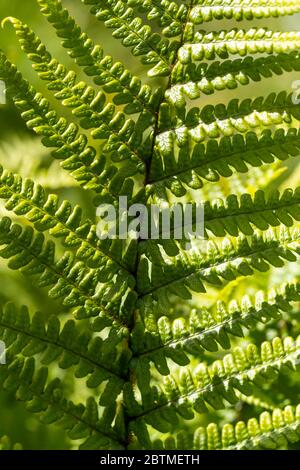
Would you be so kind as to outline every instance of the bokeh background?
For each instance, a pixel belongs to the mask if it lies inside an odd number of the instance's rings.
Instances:
[[[46,188],[74,202],[79,202],[85,207],[87,215],[94,216],[94,211],[89,194],[83,193],[69,176],[59,167],[59,163],[52,160],[48,150],[43,148],[38,138],[28,131],[14,106],[9,102],[5,105],[0,105],[0,164],[42,183]],[[44,426],[10,395],[2,391],[0,383],[0,436],[7,433],[14,442],[20,442],[25,449],[65,449],[72,448],[72,444],[66,437],[63,431],[53,426]],[[35,289],[27,278],[25,281],[21,274],[8,271],[5,262],[0,261],[0,306],[11,299],[18,305],[27,304],[32,311],[41,310],[48,314],[59,313],[62,317],[67,315],[56,302],[49,300],[45,292]],[[35,0],[0,0],[0,19],[10,16],[16,16],[29,24],[37,32],[54,56],[73,69],[78,69],[61,47],[60,43],[51,27],[40,13]],[[64,0],[64,4],[72,13],[84,30],[88,31],[93,38],[105,46],[105,51],[116,59],[120,59],[137,75],[148,81],[145,69],[136,58],[132,57],[128,49],[124,49],[103,26],[90,15],[87,7],[81,4],[80,0]],[[262,83],[257,83],[243,89],[222,92],[203,99],[203,104],[209,101],[224,102],[239,96],[255,97],[274,91],[285,90],[290,93],[293,80],[300,80],[300,73],[294,73],[266,80]],[[255,172],[236,182],[237,194],[240,190],[241,184],[250,192],[255,191],[258,178],[262,175],[266,184],[287,186],[299,184],[299,173],[296,160],[287,165],[286,170],[276,164],[256,175]],[[42,82],[38,79],[25,55],[21,51],[12,28],[8,24],[0,32],[0,47],[38,90],[42,91],[49,96]],[[290,17],[260,21],[255,24],[282,30],[299,30],[300,14]],[[216,296],[230,298],[233,294],[247,290],[244,280],[233,284],[223,292],[211,292],[206,302],[215,300]],[[219,22],[206,25],[206,30],[237,27],[253,27],[254,23],[239,24],[231,22]],[[255,281],[262,286],[281,283],[280,275],[271,272]],[[79,385],[74,385],[71,377],[66,374],[65,382],[71,393],[80,398],[82,392]],[[276,332],[277,324],[265,331],[257,332],[258,338],[266,335],[270,337]],[[215,189],[215,195],[226,194],[226,182],[220,182]],[[286,275],[291,278],[298,275],[298,268],[292,265]],[[253,409],[247,409],[247,403],[240,412],[242,418],[252,414]],[[230,411],[226,411],[226,421],[231,420]],[[221,423],[225,416],[222,412],[217,418]],[[297,315],[293,327],[297,329]],[[290,328],[285,323],[281,328]],[[233,420],[236,416],[236,410],[232,415]],[[290,390],[295,386],[291,382]]]

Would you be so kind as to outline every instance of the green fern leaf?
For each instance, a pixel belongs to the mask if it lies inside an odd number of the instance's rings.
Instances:
[[[11,23],[20,47],[40,79],[35,89],[5,53],[0,50],[0,80],[5,82],[8,103],[15,105],[30,131],[37,135],[35,142],[44,146],[40,161],[32,166],[31,139],[20,137],[15,159],[9,146],[1,145],[0,188],[1,209],[0,234],[0,279],[5,282],[0,301],[0,378],[4,394],[13,395],[46,424],[58,423],[66,432],[66,442],[81,449],[136,450],[292,449],[300,441],[299,374],[300,341],[299,316],[300,192],[299,188],[300,108],[296,81],[290,91],[271,91],[258,95],[251,91],[243,95],[239,88],[300,70],[300,34],[296,31],[279,31],[257,25],[259,19],[275,18],[300,12],[300,0],[82,0],[92,14],[120,43],[120,50],[115,50],[116,61],[106,53],[106,37],[99,43],[79,25],[61,0],[36,0],[39,8],[74,63],[74,70],[65,65],[63,56],[52,57],[49,46],[23,20],[8,16],[2,24]],[[109,238],[99,236],[97,207],[112,207],[118,220],[121,216],[120,197],[127,197],[129,221],[137,222],[132,213],[147,210],[146,221],[153,223],[148,210],[182,208],[182,217],[191,211],[190,233],[178,238],[174,230],[186,228],[185,216],[176,226],[174,210],[167,238],[164,225],[154,234]],[[25,277],[19,297],[28,296],[6,303],[20,281],[10,270],[21,272]],[[195,234],[199,204],[203,207],[203,238]],[[14,439],[0,438],[0,449],[18,449]],[[128,69],[130,53],[143,64],[139,71]],[[53,185],[58,166],[50,158],[58,159],[68,178],[59,177]],[[238,28],[234,21],[252,21],[251,29],[244,23]],[[43,169],[43,186],[39,178],[39,169]],[[51,299],[46,306],[44,294]]]

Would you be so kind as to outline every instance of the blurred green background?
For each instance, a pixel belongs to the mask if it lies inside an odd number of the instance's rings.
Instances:
[[[5,105],[0,105],[0,163],[13,170],[42,183],[45,187],[74,202],[80,202],[86,209],[87,214],[94,215],[89,194],[84,194],[67,174],[60,169],[58,162],[53,161],[49,154],[41,145],[39,139],[29,132],[10,102]],[[70,442],[59,428],[40,424],[36,418],[24,410],[24,405],[16,403],[15,398],[0,390],[0,436],[7,433],[14,442],[19,442],[27,449],[62,449],[73,448]],[[8,300],[12,300],[19,305],[24,303],[34,310],[43,310],[46,314],[57,313],[67,315],[58,304],[50,300],[44,292],[33,287],[28,279],[24,280],[22,276],[7,270],[5,262],[0,262],[0,305]],[[59,58],[65,64],[77,71],[76,67],[62,48],[52,28],[40,13],[35,0],[0,0],[0,19],[10,16],[16,16],[29,24],[36,31],[55,57]],[[89,14],[88,8],[81,4],[80,0],[64,0],[64,4],[76,18],[84,30],[88,31],[93,38],[105,46],[105,51],[117,59],[121,59],[135,74],[148,81],[145,70],[137,58],[132,57],[128,49],[124,49],[111,35],[106,29]],[[300,79],[300,75],[296,73],[273,78],[271,85],[269,80],[239,90],[227,91],[204,98],[203,103],[225,101],[238,96],[254,97],[278,90],[291,91],[291,81]],[[21,51],[12,28],[7,25],[0,32],[0,47],[20,69],[36,88],[49,96],[43,84],[38,79],[26,57]],[[277,20],[273,19],[262,22],[256,21],[257,25],[270,27],[274,29],[289,30],[298,30],[300,15]],[[225,21],[206,25],[206,29],[230,28],[243,26],[247,28],[254,26],[254,22],[242,24]],[[65,380],[66,385],[73,394],[74,385],[70,376],[66,373]],[[298,171],[294,178],[298,180]]]

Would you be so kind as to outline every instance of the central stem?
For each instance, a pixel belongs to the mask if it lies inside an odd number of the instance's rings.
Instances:
[[[145,175],[144,184],[145,188],[150,183],[151,177],[151,165],[152,159],[155,149],[156,138],[159,133],[159,119],[161,106],[165,101],[165,94],[172,84],[172,73],[174,68],[178,61],[178,52],[180,48],[183,45],[189,22],[190,13],[193,6],[194,0],[190,0],[190,4],[187,13],[185,21],[182,28],[182,33],[178,42],[176,53],[174,55],[174,59],[170,65],[170,72],[168,81],[163,91],[155,113],[155,121],[153,127],[152,143],[149,157],[145,162]],[[126,450],[131,442],[131,436],[130,427],[131,417],[127,415],[126,408],[124,408],[125,433],[126,447]],[[131,338],[139,313],[137,309],[135,309],[130,327],[128,327],[129,332],[128,347],[132,353]],[[129,382],[133,385],[136,381],[134,369],[129,361],[129,365],[126,380],[127,384]],[[140,262],[139,251],[139,245],[143,239],[139,238],[137,241],[137,253],[135,267],[133,274],[137,282],[139,262]]]

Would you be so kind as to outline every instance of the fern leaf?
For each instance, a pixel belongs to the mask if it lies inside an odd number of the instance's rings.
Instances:
[[[12,91],[14,102],[21,112],[23,118],[26,122],[28,127],[43,137],[42,142],[46,147],[55,148],[52,154],[55,158],[63,160],[62,165],[85,189],[91,189],[95,191],[102,202],[112,202],[119,196],[118,191],[128,194],[131,198],[133,186],[127,177],[136,171],[136,166],[125,166],[121,172],[113,165],[105,169],[106,161],[105,157],[98,157],[95,148],[89,145],[87,137],[83,134],[79,134],[77,124],[68,122],[65,118],[60,117],[51,107],[49,102],[31,86],[27,82],[1,52],[0,57],[0,77],[6,82],[8,89]]]
[[[116,289],[113,282],[105,286],[105,289],[97,289],[98,281],[97,270],[86,268],[82,262],[75,261],[73,256],[67,252],[59,260],[55,260],[55,246],[53,242],[47,241],[41,233],[36,233],[30,226],[23,229],[18,225],[12,224],[9,218],[5,217],[0,220],[0,244],[2,248],[0,252],[0,257],[10,260],[8,266],[12,269],[21,271],[24,275],[34,276],[37,287],[46,287],[50,288],[48,295],[53,298],[62,299],[63,304],[74,310],[77,317],[84,318],[93,316],[104,317],[103,326],[108,326],[112,319],[122,324],[122,320],[115,302],[119,299],[123,306],[123,312],[129,314],[125,299],[128,292],[127,284],[123,285],[123,289]]]
[[[98,336],[93,338],[90,332],[81,332],[73,320],[68,320],[62,328],[57,316],[50,317],[47,326],[43,315],[37,312],[31,319],[27,307],[17,309],[14,304],[10,303],[5,305],[0,314],[0,337],[6,344],[7,358],[13,358],[21,354],[26,357],[40,357],[41,363],[47,366],[55,361],[61,369],[75,368],[74,375],[78,378],[87,377],[87,387],[94,388],[107,381],[106,387],[113,388],[118,396],[122,388],[124,381],[124,367],[117,355],[116,346],[120,341],[113,330],[110,336],[104,341]]]
[[[95,83],[101,87],[105,93],[114,94],[113,100],[116,106],[125,105],[124,110],[125,114],[132,114],[140,112],[146,109],[152,113],[154,113],[157,107],[157,94],[153,92],[150,86],[142,83],[139,78],[131,74],[129,70],[120,62],[114,62],[112,57],[105,55],[101,45],[95,45],[91,38],[87,34],[82,32],[80,27],[70,15],[68,10],[64,9],[60,1],[56,0],[38,0],[39,5],[43,14],[47,17],[48,21],[53,25],[57,32],[58,37],[62,38],[62,45],[68,50],[70,55],[83,70],[89,76],[93,77]]]
[[[254,25],[250,28],[224,24],[219,31],[205,28],[214,20],[252,21],[300,12],[300,0],[192,0],[181,2],[170,0],[82,0],[92,14],[145,66],[151,85],[127,69],[126,62],[115,61],[78,25],[60,0],[38,0],[39,9],[54,29],[76,66],[76,73],[54,58],[32,29],[19,19],[9,18],[22,49],[47,88],[48,99],[32,87],[0,50],[0,78],[30,130],[41,136],[43,144],[80,185],[72,199],[82,196],[82,189],[94,191],[94,204],[112,204],[119,217],[119,196],[127,196],[127,204],[144,204],[151,218],[152,202],[163,209],[192,202],[193,230],[200,201],[204,207],[204,236],[178,239],[175,233],[166,241],[161,223],[159,237],[141,236],[136,240],[99,240],[95,220],[85,218],[82,208],[45,191],[38,183],[0,168],[0,195],[4,208],[21,218],[22,228],[7,217],[0,219],[0,257],[8,261],[0,278],[7,276],[7,267],[21,272],[54,299],[53,310],[61,303],[68,319],[60,321],[57,314],[51,317],[9,304],[0,309],[0,337],[6,345],[7,364],[0,366],[0,380],[4,389],[27,405],[28,410],[41,416],[42,422],[60,424],[81,449],[287,449],[300,440],[299,408],[276,409],[278,405],[296,403],[300,350],[299,321],[300,282],[297,263],[300,252],[298,167],[295,157],[285,170],[280,163],[300,154],[300,108],[293,95],[284,92],[208,105],[192,101],[218,91],[234,89],[300,69],[300,33],[278,31]],[[246,422],[250,410],[265,412]],[[227,422],[222,429],[209,421]],[[68,398],[70,378],[74,403]],[[0,439],[0,447],[13,447]],[[230,417],[225,409],[232,404]],[[81,80],[82,71],[88,78]]]
[[[196,31],[194,35],[191,43],[186,43],[179,49],[178,54],[179,64],[183,65],[194,64],[203,60],[213,60],[217,57],[225,59],[232,55],[249,56],[254,54],[263,53],[271,54],[276,53],[287,53],[291,51],[296,51],[299,47],[300,36],[298,32],[274,32],[265,28],[251,28],[250,30],[236,29],[231,30],[213,31],[208,33],[204,31]]]
[[[299,221],[300,217],[299,205],[300,201],[300,187],[293,190],[286,188],[282,194],[277,190],[267,191],[257,190],[253,196],[249,194],[242,194],[239,198],[233,193],[224,200],[220,198],[209,201],[203,201],[203,223],[207,234],[223,237],[227,234],[236,237],[241,233],[245,235],[254,235],[254,228],[264,231],[272,227],[279,227],[281,224],[291,228],[294,224],[294,220]],[[196,225],[196,213],[199,203],[191,203],[192,225]],[[157,239],[157,243],[165,247],[166,251],[170,250],[171,244],[170,240]],[[182,222],[182,232],[185,225],[185,209],[183,205],[182,210],[183,215]],[[178,248],[174,241],[172,250],[173,255],[179,252]],[[160,223],[159,237],[163,238],[163,227]],[[170,231],[171,238],[174,235],[174,223],[172,223]],[[147,241],[141,241],[141,248],[148,243]]]
[[[166,438],[163,444],[163,449],[182,449],[213,450],[266,450],[287,449],[289,443],[294,443],[298,441],[300,436],[300,408],[299,405],[295,408],[291,406],[286,406],[283,410],[276,408],[272,413],[265,411],[258,418],[250,418],[247,422],[239,421],[236,425],[226,424],[220,430],[215,423],[211,423],[205,428],[202,427],[197,429],[193,436],[188,436],[188,439],[182,435],[177,436],[176,442],[172,437]],[[162,449],[161,442],[153,443],[156,449]]]
[[[130,391],[126,389],[128,404],[134,427],[136,421],[143,421],[163,433],[169,432],[171,427],[178,423],[178,415],[187,420],[194,418],[194,411],[204,414],[207,410],[206,403],[218,410],[224,407],[224,400],[232,404],[238,401],[234,390],[238,390],[245,394],[251,394],[253,382],[256,386],[262,386],[268,381],[273,381],[281,371],[288,373],[297,369],[299,361],[299,338],[295,340],[288,337],[283,340],[275,337],[272,342],[263,342],[260,352],[254,344],[249,344],[246,350],[235,348],[231,354],[227,355],[221,360],[217,360],[208,367],[201,363],[195,370],[182,369],[178,379],[173,375],[166,377],[163,389],[154,386],[146,391],[146,375],[139,374],[138,368],[137,385],[143,389],[142,403],[137,403],[130,394]]]
[[[130,7],[126,1],[114,0],[84,0],[85,5],[93,5],[90,11],[99,21],[103,21],[107,28],[113,29],[113,36],[121,41],[124,47],[129,47],[134,56],[141,56],[142,63],[153,66],[151,70],[148,72],[149,76],[166,76],[170,74],[171,66],[177,51],[177,45],[176,41],[170,42],[157,33],[153,33],[151,27],[143,22],[141,18],[135,16],[134,10]]]
[[[138,288],[141,296],[140,303],[142,309],[144,305],[151,304],[153,309],[157,300],[161,306],[169,306],[169,295],[178,295],[185,299],[191,298],[190,291],[205,292],[204,282],[216,286],[222,285],[222,280],[227,281],[233,280],[240,276],[250,276],[256,271],[266,272],[271,266],[281,267],[285,264],[283,260],[296,262],[299,251],[299,231],[296,229],[290,232],[287,228],[282,228],[281,232],[270,230],[264,235],[256,234],[248,239],[244,237],[239,237],[237,243],[232,240],[224,239],[221,249],[214,243],[208,242],[206,251],[193,250],[189,253],[182,251],[175,257],[169,256],[150,240],[147,244],[146,253],[142,254],[138,275]]]
[[[273,289],[266,293],[260,290],[255,295],[253,299],[246,295],[239,300],[233,299],[227,304],[220,300],[209,309],[202,307],[192,310],[187,317],[178,317],[173,320],[161,315],[157,320],[153,315],[152,310],[146,308],[142,318],[136,325],[132,335],[132,349],[135,356],[153,362],[156,368],[160,373],[165,375],[171,373],[166,359],[170,358],[179,365],[187,365],[190,361],[189,355],[199,358],[204,356],[205,351],[215,352],[219,349],[230,349],[232,342],[230,336],[243,337],[245,329],[251,330],[255,328],[259,322],[266,323],[280,319],[283,312],[289,312],[292,308],[291,303],[300,301],[300,286],[298,282],[285,284],[278,289]]]
[[[219,20],[226,19],[233,19],[238,21],[245,20],[262,19],[270,17],[275,17],[293,14],[299,12],[299,3],[295,0],[272,0],[271,2],[267,0],[260,0],[259,3],[255,0],[246,1],[244,0],[216,0],[195,0],[193,8],[190,15],[190,21],[194,24],[201,24],[204,22],[209,22],[215,19]]]
[[[227,59],[222,62],[216,61],[211,63],[203,62],[196,67],[192,63],[190,67],[178,67],[173,71],[172,78],[173,86],[166,91],[166,97],[168,101],[179,109],[184,107],[187,99],[196,100],[203,94],[209,95],[217,91],[228,89],[235,89],[240,85],[244,86],[248,85],[251,81],[258,82],[265,78],[269,78],[275,75],[281,75],[285,72],[299,71],[300,67],[299,54],[296,50],[289,53],[275,54],[271,56],[255,58],[250,56],[242,59]]]
[[[65,246],[74,250],[77,258],[86,262],[92,267],[101,268],[103,279],[107,280],[119,272],[120,278],[126,274],[128,285],[134,286],[135,280],[128,270],[133,268],[136,248],[135,243],[131,244],[124,253],[119,249],[120,241],[105,240],[102,244],[96,234],[96,226],[90,220],[83,220],[81,207],[78,205],[73,208],[67,200],[60,202],[58,196],[54,194],[47,194],[43,187],[29,179],[23,180],[21,176],[7,171],[0,166],[0,198],[6,201],[5,208],[13,212],[17,215],[25,217],[32,222],[37,230],[43,232],[47,231],[56,238],[62,238]]]
[[[273,93],[269,94],[266,98],[262,97],[258,97],[254,99],[245,99],[240,101],[236,99],[231,100],[227,105],[220,103],[214,106],[208,105],[201,108],[194,107],[187,112],[183,109],[180,113],[170,105],[164,104],[163,110],[159,123],[159,129],[160,131],[157,135],[157,145],[161,139],[166,140],[165,132],[174,132],[174,140],[178,145],[182,146],[187,138],[194,142],[198,143],[208,138],[217,138],[223,136],[232,136],[234,132],[238,132],[242,133],[247,131],[251,128],[256,128],[283,123],[290,124],[294,120],[299,119],[299,105],[293,103],[292,94],[287,95],[284,91],[277,94]]]
[[[113,161],[121,161],[130,158],[142,171],[144,165],[140,165],[142,158],[139,154],[138,148],[141,144],[144,128],[140,125],[135,126],[134,120],[126,119],[125,115],[120,112],[116,113],[115,106],[106,102],[105,94],[101,92],[98,93],[84,82],[77,80],[76,74],[70,71],[50,55],[45,46],[29,27],[17,19],[13,18],[8,18],[15,29],[23,50],[34,64],[34,68],[42,79],[48,82],[48,89],[55,91],[54,96],[65,106],[72,109],[73,114],[80,119],[80,124],[83,129],[91,129],[91,136],[96,139],[100,139],[104,142],[103,153],[112,153]],[[147,129],[151,124],[151,116],[142,115],[140,120]]]
[[[112,427],[110,422],[105,414],[99,418],[99,408],[93,397],[88,398],[86,405],[76,405],[64,397],[62,384],[59,379],[55,379],[47,384],[47,377],[48,373],[47,368],[41,367],[36,370],[34,358],[25,359],[18,358],[8,366],[1,367],[0,374],[1,382],[5,390],[15,393],[18,399],[26,402],[28,410],[33,413],[39,413],[42,422],[46,424],[55,423],[59,424],[67,430],[68,434],[71,439],[84,439],[82,446],[83,449],[92,449],[98,446],[102,448],[119,449],[124,448],[121,439]]]
[[[289,226],[293,226],[293,219],[298,221],[300,217],[299,207],[298,190],[293,191],[286,188],[282,195],[277,191],[270,192],[267,200],[263,191],[257,191],[252,199],[249,194],[242,195],[239,201],[234,195],[228,196],[225,205],[219,200],[214,209],[214,203],[207,202],[205,205],[204,218],[205,216],[205,227],[216,236],[224,236],[226,232],[230,235],[237,236],[239,231],[246,235],[253,235],[253,229],[251,223],[260,230],[266,230],[271,226],[273,227],[282,224]],[[227,218],[224,220],[221,214],[224,207],[228,208]],[[236,216],[232,210],[234,206],[238,213]],[[218,214],[216,220],[214,217],[216,207]]]
[[[235,172],[244,173],[249,171],[249,167],[257,167],[267,163],[272,163],[276,159],[284,161],[289,157],[297,157],[299,150],[299,126],[287,129],[280,128],[272,132],[271,128],[263,130],[259,136],[256,132],[248,132],[244,135],[238,133],[231,137],[226,136],[219,139],[211,139],[206,143],[200,143],[195,145],[192,151],[188,150],[188,141],[180,150],[180,158],[176,161],[172,143],[166,142],[163,155],[155,150],[147,194],[168,200],[167,189],[176,196],[180,197],[186,194],[186,188],[199,189],[207,182],[217,182],[221,176],[229,178],[232,174],[234,168]]]
[[[182,3],[180,5],[173,1],[167,0],[151,0],[151,3],[147,0],[130,0],[129,4],[132,7],[138,8],[142,13],[146,13],[148,21],[154,21],[162,27],[162,34],[168,38],[176,37],[181,35],[184,27],[184,23],[187,17],[188,11],[188,6]]]

